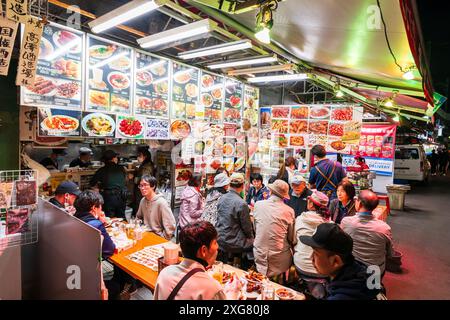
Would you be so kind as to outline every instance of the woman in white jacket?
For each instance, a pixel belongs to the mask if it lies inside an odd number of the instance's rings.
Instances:
[[[296,218],[295,225],[295,231],[297,242],[294,251],[294,263],[299,276],[307,287],[312,296],[319,299],[324,297],[325,293],[325,289],[324,285],[327,279],[326,277],[317,273],[312,260],[313,252],[312,248],[304,244],[299,240],[300,236],[312,236],[316,230],[317,226],[323,223],[330,222],[329,212],[327,208],[329,200],[325,194],[316,190],[314,190],[311,196],[308,197],[307,208],[308,211],[304,212]]]

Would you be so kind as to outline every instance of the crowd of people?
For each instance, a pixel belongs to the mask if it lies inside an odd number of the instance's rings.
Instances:
[[[431,167],[431,174],[434,175],[446,175],[448,170],[449,162],[449,157],[448,150],[446,149],[439,149],[437,153],[435,149],[433,149],[429,158],[430,163]]]
[[[156,190],[156,178],[144,172],[139,176],[138,187],[142,196],[136,211],[136,216],[144,221],[149,230],[166,239],[179,242],[184,258],[182,263],[165,268],[159,275],[155,291],[155,299],[225,299],[226,295],[219,284],[204,272],[217,260],[237,266],[245,270],[252,269],[281,284],[301,289],[312,298],[333,300],[350,299],[375,299],[382,291],[382,287],[369,288],[366,283],[374,266],[381,273],[380,284],[386,268],[386,259],[394,254],[391,230],[386,223],[375,218],[372,213],[378,205],[378,196],[368,189],[357,194],[354,187],[346,178],[345,170],[339,162],[327,159],[324,146],[316,145],[311,150],[314,157],[314,165],[311,169],[308,182],[295,169],[295,162],[288,158],[280,173],[266,186],[261,175],[256,173],[251,175],[251,186],[244,198],[245,178],[241,173],[230,174],[222,168],[217,171],[214,180],[214,186],[204,198],[202,191],[202,175],[193,174],[181,196],[181,205],[177,223],[168,202]],[[75,216],[100,230],[103,236],[103,259],[108,258],[114,250],[114,245],[104,229],[103,222],[105,216],[102,209],[106,202],[117,197],[104,192],[103,196],[92,190],[80,192],[74,184],[63,182],[52,201],[55,205],[75,212]],[[110,154],[105,160],[112,162],[103,169],[119,173],[114,159],[117,155]],[[94,181],[102,180],[100,171]]]

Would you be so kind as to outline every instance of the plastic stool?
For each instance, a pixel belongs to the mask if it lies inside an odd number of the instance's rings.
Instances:
[[[387,215],[391,214],[390,213],[390,205],[389,198],[386,194],[386,196],[382,195],[377,195],[379,201],[380,200],[384,200],[386,205],[387,211]]]

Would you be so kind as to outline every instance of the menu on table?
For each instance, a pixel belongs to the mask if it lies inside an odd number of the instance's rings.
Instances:
[[[108,111],[131,114],[132,62],[132,49],[109,41],[90,36],[88,36],[88,71],[87,100],[86,105],[88,110]]]
[[[244,108],[243,119],[247,119],[249,120],[252,127],[257,127],[258,125],[258,121],[259,99],[259,89],[245,85],[244,90],[244,99],[245,97],[244,104]]]
[[[146,118],[142,117],[127,116],[123,115],[117,115],[117,119],[116,138],[124,138],[143,139],[146,125]]]
[[[63,137],[74,136],[80,136],[81,111],[61,109],[45,108],[38,108],[38,136],[48,137],[51,136]]]
[[[235,80],[230,79],[226,79],[225,86],[225,97],[224,118],[224,122],[235,123],[240,123],[241,121],[242,102],[243,94],[243,84]]]
[[[116,128],[116,116],[107,114],[102,112],[83,112],[82,115],[81,128],[82,126],[82,136],[91,137],[114,137]]]
[[[136,52],[136,72],[134,108],[135,114],[169,118],[169,61],[164,59],[140,52]]]
[[[172,90],[172,118],[193,120],[196,116],[196,109],[198,102],[198,98],[199,92],[198,88],[199,76],[199,70],[189,66],[176,63],[173,63]]]
[[[82,88],[83,71],[82,64],[83,64],[84,34],[76,30],[70,29],[56,24],[50,23],[44,27],[43,33],[40,43],[40,51],[37,65],[36,76],[34,84],[27,86],[22,86],[22,105],[67,107],[72,108],[81,108],[82,104],[81,94]]]
[[[205,120],[215,124],[223,122],[223,112],[224,90],[224,78],[220,76],[202,71],[201,82],[201,87],[200,102],[205,109]]]

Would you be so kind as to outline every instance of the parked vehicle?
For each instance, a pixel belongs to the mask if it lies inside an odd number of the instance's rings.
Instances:
[[[427,182],[429,177],[430,173],[431,166],[428,160],[423,146],[419,144],[412,145],[400,145],[396,146],[395,156],[394,171],[394,179],[410,180]]]

